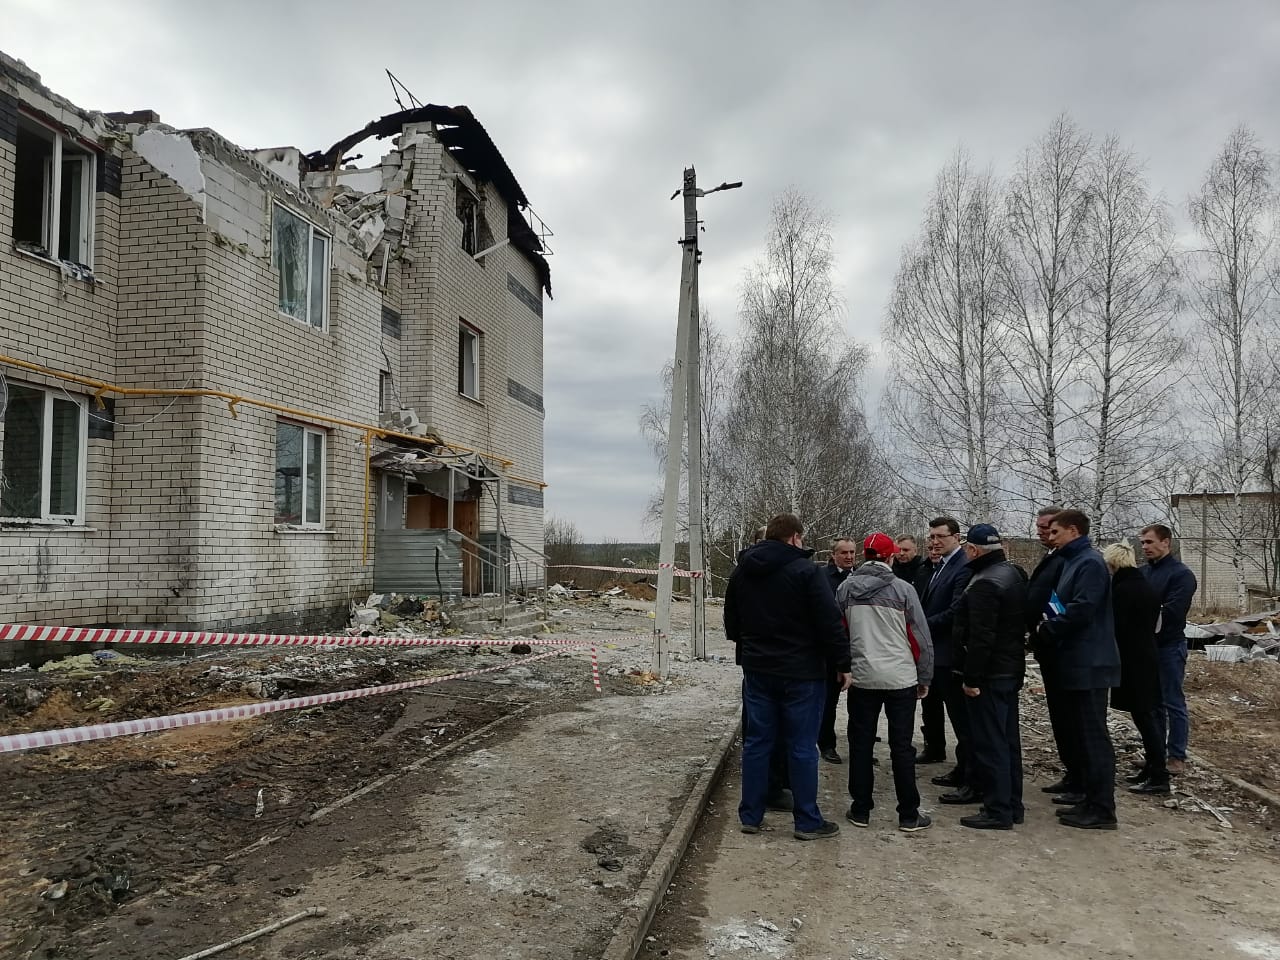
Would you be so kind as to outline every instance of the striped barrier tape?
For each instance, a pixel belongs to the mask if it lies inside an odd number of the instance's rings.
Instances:
[[[158,644],[258,646],[324,646],[347,647],[380,646],[484,646],[526,644],[533,646],[590,646],[580,640],[545,638],[509,638],[500,642],[488,639],[329,635],[289,635],[108,628],[46,626],[15,624],[0,624],[0,641],[75,642],[153,645]]]
[[[0,736],[0,754],[38,748],[64,745],[212,723],[246,719],[273,713],[401,691],[507,669],[561,655],[564,651],[554,650],[504,664],[435,677],[288,699],[267,701],[181,714],[54,730]]]
[[[659,575],[665,570],[670,569],[674,576],[679,577],[696,579],[704,577],[704,571],[699,570],[693,571],[680,569],[669,563],[660,563],[658,568],[617,567],[609,566],[597,566],[573,564],[547,565],[547,569],[571,569],[626,573],[646,575]]]

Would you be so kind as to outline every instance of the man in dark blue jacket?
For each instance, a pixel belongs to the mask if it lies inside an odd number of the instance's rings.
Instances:
[[[1185,772],[1189,734],[1189,717],[1183,689],[1187,656],[1186,619],[1198,585],[1194,573],[1172,554],[1172,531],[1166,525],[1154,524],[1143,528],[1140,534],[1140,543],[1147,562],[1142,569],[1147,581],[1161,600],[1161,611],[1156,640],[1162,700],[1167,730],[1168,771],[1174,775]]]
[[[818,759],[817,740],[829,672],[836,670],[843,688],[848,686],[850,647],[839,610],[821,569],[811,559],[814,551],[803,549],[803,528],[797,516],[782,513],[769,521],[764,540],[745,550],[726,587],[724,618],[727,637],[736,645],[744,676],[744,703],[748,720],[743,747],[742,790],[739,812],[743,833],[758,833],[764,818],[770,753],[778,736],[786,740],[793,802],[794,836],[802,841],[838,835],[838,825],[823,818],[817,805]]]
[[[1054,802],[1070,805],[1058,814],[1063,825],[1089,829],[1116,829],[1114,795],[1115,757],[1106,722],[1109,689],[1120,682],[1120,659],[1114,631],[1110,573],[1101,555],[1093,548],[1088,536],[1090,519],[1078,510],[1063,510],[1054,516],[1050,530],[1051,546],[1061,558],[1062,569],[1036,633],[1036,646],[1041,662],[1057,679],[1064,720],[1074,732],[1082,792],[1059,794]]]
[[[1037,660],[1040,664],[1047,710],[1055,743],[1063,769],[1063,774],[1056,782],[1040,787],[1043,792],[1051,794],[1079,794],[1083,789],[1076,752],[1075,732],[1064,714],[1058,686],[1058,678],[1053,675],[1052,665],[1045,662],[1035,642],[1039,624],[1043,619],[1063,568],[1063,558],[1052,547],[1051,529],[1053,517],[1062,509],[1055,505],[1038,510],[1035,522],[1037,537],[1048,550],[1034,568],[1029,581],[1026,607],[1028,635]]]
[[[952,636],[955,612],[969,578],[968,560],[961,548],[958,520],[944,516],[930,520],[928,537],[931,548],[938,556],[933,572],[921,596],[921,602],[933,642],[935,658],[933,684],[926,700],[937,696],[944,705],[956,737],[955,766],[949,773],[931,778],[931,783],[954,788],[940,797],[941,802],[959,804],[979,803],[982,799],[972,782],[968,768],[969,734],[968,711],[959,675],[955,673],[956,657]],[[925,722],[925,757],[931,758],[944,749],[939,743],[941,716],[922,706],[922,718]]]

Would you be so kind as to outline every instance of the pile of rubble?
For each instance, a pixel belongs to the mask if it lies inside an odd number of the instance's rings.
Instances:
[[[1280,609],[1241,617],[1233,620],[1203,624],[1189,623],[1183,632],[1193,646],[1199,641],[1210,660],[1228,662],[1269,659],[1280,662]]]
[[[353,602],[347,634],[363,636],[441,636],[450,626],[450,619],[437,599],[397,593],[375,594],[370,595],[363,604]]]

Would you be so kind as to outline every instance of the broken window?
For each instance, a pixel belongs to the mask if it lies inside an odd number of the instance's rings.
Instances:
[[[493,245],[494,237],[485,217],[483,200],[474,193],[459,178],[455,180],[456,195],[455,200],[455,212],[462,225],[462,250],[473,257],[478,252],[483,252]],[[484,266],[484,257],[477,261]]]
[[[32,520],[76,521],[83,517],[83,471],[87,441],[87,419],[83,402],[68,396],[63,392],[10,384],[4,411],[4,428],[0,451],[0,516]]]
[[[18,248],[44,256],[80,264],[86,267],[92,267],[94,178],[95,154],[74,141],[26,117],[19,117],[16,142],[13,236]]]
[[[473,399],[479,399],[480,333],[463,321],[459,328],[458,369],[458,393]]]
[[[282,206],[274,204],[272,222],[272,259],[279,278],[278,308],[280,312],[319,329],[325,329],[327,316],[330,239],[311,223]]]
[[[275,523],[319,528],[323,523],[325,485],[324,480],[324,456],[325,434],[321,431],[286,422],[278,422],[275,485]]]

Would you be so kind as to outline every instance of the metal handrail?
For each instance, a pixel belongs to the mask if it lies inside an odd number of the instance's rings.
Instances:
[[[525,568],[526,561],[536,571],[541,571],[541,584],[546,587],[546,555],[517,539],[499,531],[497,535],[497,548],[490,547],[456,530],[449,530],[448,535],[473,548],[473,556],[485,567],[492,571],[500,587],[498,594],[501,599],[501,623],[504,630],[506,625],[508,596],[510,581],[508,564],[514,561],[516,569],[520,575],[521,589],[527,592],[529,586]],[[505,543],[510,549],[510,557],[501,549]],[[522,556],[515,546],[522,547],[526,553]]]

